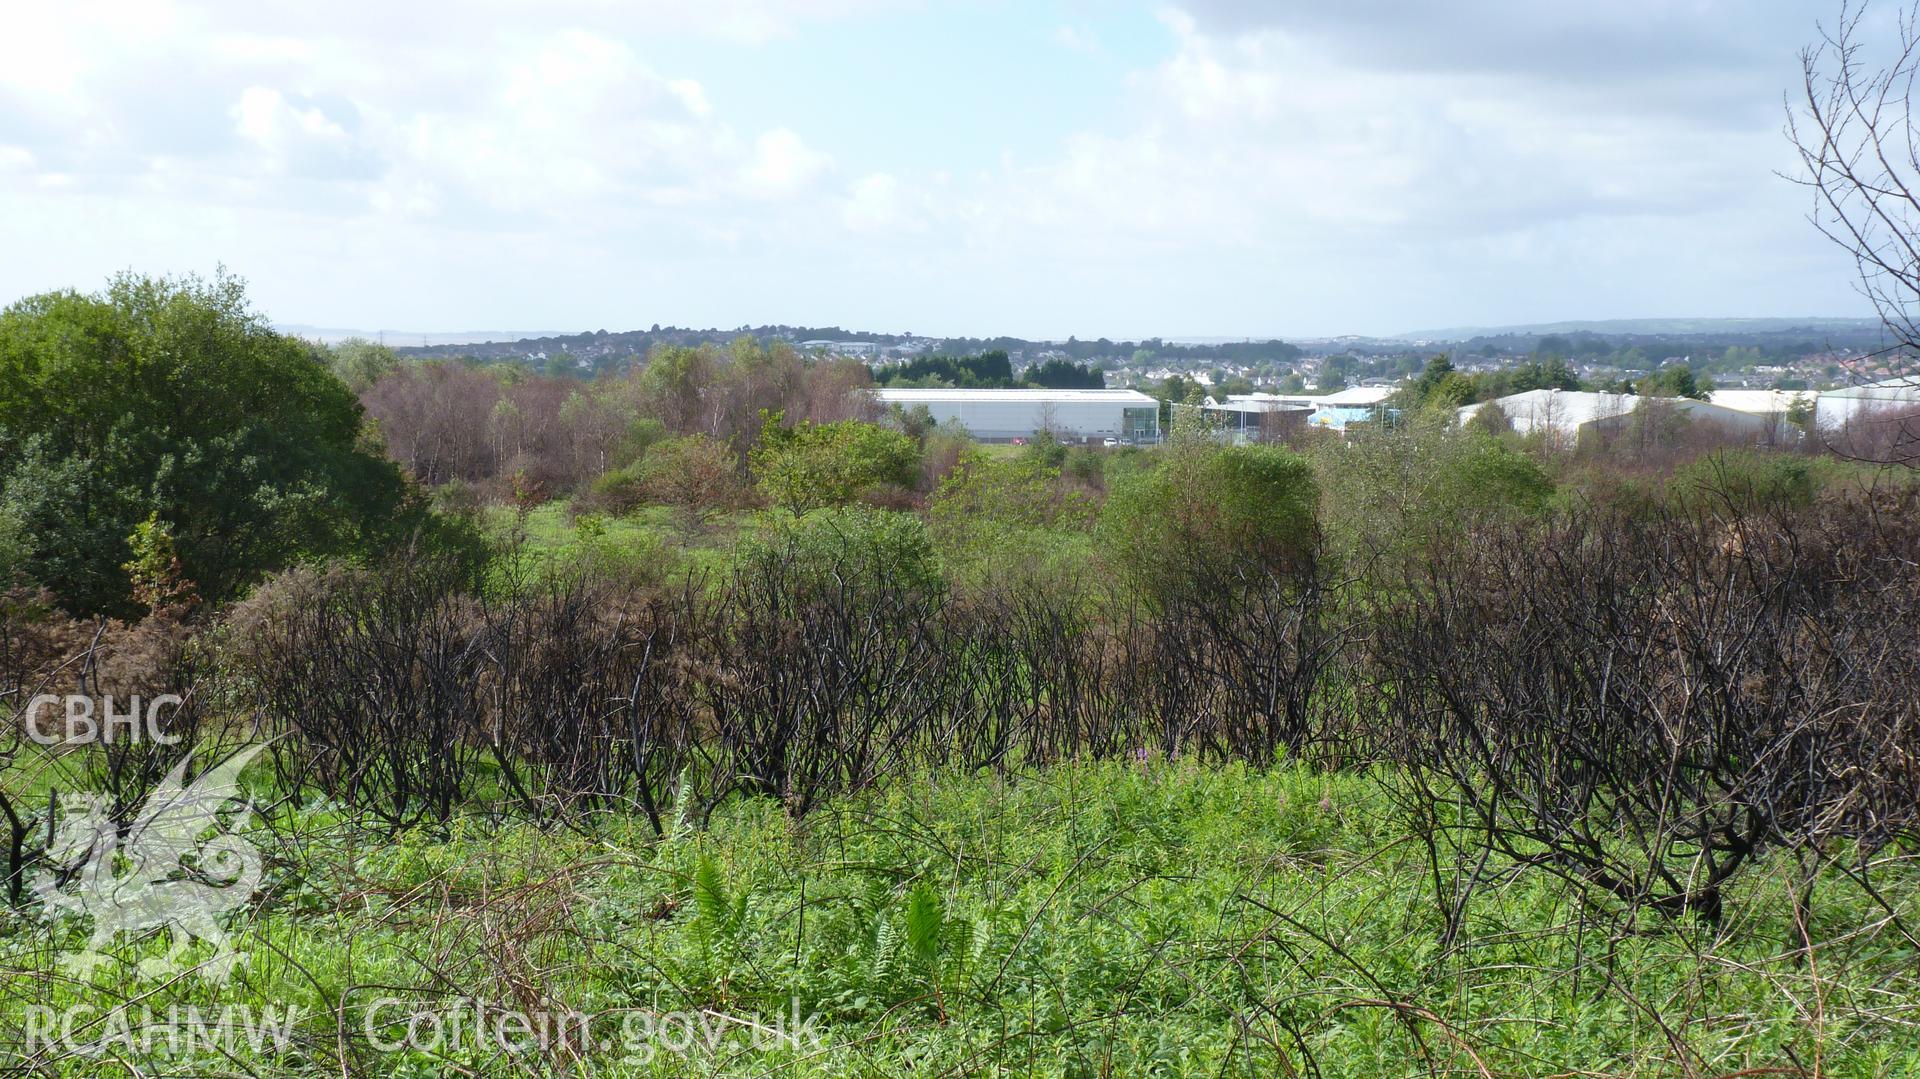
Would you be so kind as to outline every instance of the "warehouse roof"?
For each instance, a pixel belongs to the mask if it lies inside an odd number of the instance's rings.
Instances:
[[[1920,378],[1908,377],[1896,377],[1889,379],[1827,391],[1818,396],[1825,398],[1864,399],[1909,402],[1920,398]]]
[[[1764,415],[1787,412],[1799,399],[1811,400],[1812,394],[1775,390],[1714,390],[1709,395],[1709,400],[1712,404],[1742,412]]]
[[[1753,423],[1752,414],[1694,399],[1682,398],[1647,398],[1623,394],[1538,389],[1500,398],[1495,401],[1518,428],[1525,430],[1537,425],[1571,430],[1594,421],[1627,415],[1636,409],[1643,400],[1654,399],[1687,413],[1694,419]],[[1459,420],[1464,423],[1488,401],[1462,407],[1458,411]]]
[[[1289,412],[1311,412],[1315,406],[1303,398],[1289,398],[1268,396],[1256,398],[1251,395],[1233,395],[1223,402],[1210,397],[1205,400],[1205,407],[1215,411],[1259,414]]]
[[[873,391],[882,402],[907,404],[945,402],[1102,403],[1158,407],[1156,399],[1136,390],[1122,389],[1037,389],[881,388]]]
[[[1303,408],[1362,407],[1383,403],[1396,392],[1397,386],[1360,386],[1345,389],[1334,393],[1317,395],[1257,393],[1229,395],[1219,407],[1242,411],[1251,411],[1255,409],[1240,406],[1264,406],[1270,408]]]

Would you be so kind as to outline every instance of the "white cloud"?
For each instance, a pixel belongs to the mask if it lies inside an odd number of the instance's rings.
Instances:
[[[842,210],[842,218],[848,228],[861,232],[879,232],[900,228],[907,223],[898,178],[888,173],[875,173],[861,178],[853,183]]]
[[[789,194],[809,184],[832,166],[830,157],[811,148],[793,131],[782,128],[762,133],[757,140],[752,158],[743,168],[742,175],[749,190],[764,195],[782,195]]]
[[[296,107],[279,91],[267,87],[253,86],[243,91],[231,111],[237,133],[263,150],[276,165],[284,167],[286,158],[303,146],[316,146],[331,149],[344,148],[350,139],[346,130],[317,106]]]
[[[1101,49],[1097,36],[1090,30],[1083,26],[1063,23],[1055,28],[1053,36],[1055,41],[1064,48],[1073,52],[1091,55],[1100,53]]]
[[[668,82],[668,89],[687,111],[695,117],[706,118],[712,114],[712,107],[705,94],[703,87],[696,81],[689,79],[677,79]]]
[[[1120,131],[1085,131],[1064,141],[1057,156],[1002,173],[993,201],[1052,243],[1084,243],[1108,250],[1166,244],[1270,247],[1331,257],[1360,244],[1390,247],[1485,238],[1587,216],[1680,214],[1743,198],[1773,182],[1768,170],[1780,154],[1777,131],[1732,129],[1703,124],[1684,114],[1663,121],[1623,109],[1573,112],[1555,95],[1530,93],[1518,78],[1425,70],[1365,70],[1341,63],[1305,36],[1269,28],[1215,34],[1177,11],[1166,18],[1178,44],[1172,57],[1135,77],[1136,121]]]
[[[55,266],[183,268],[223,259],[245,272],[285,272],[286,317],[340,321],[357,315],[314,310],[316,289],[335,288],[331,304],[535,304],[519,323],[561,325],[560,304],[621,303],[632,280],[673,305],[642,320],[688,321],[721,304],[741,319],[939,323],[957,331],[1248,332],[1380,329],[1376,303],[1451,305],[1403,321],[1457,323],[1601,313],[1606,296],[1661,297],[1693,312],[1748,306],[1725,297],[1802,295],[1812,259],[1795,194],[1768,172],[1785,161],[1772,56],[1789,62],[1796,38],[1771,0],[1765,33],[1729,15],[1729,0],[1624,0],[1625,10],[1474,0],[1438,7],[1397,0],[1318,5],[1192,0],[1164,13],[1160,58],[1066,106],[1004,116],[1004,142],[966,131],[928,152],[911,94],[952,94],[942,81],[880,86],[872,117],[805,113],[833,94],[772,92],[746,75],[764,51],[817,46],[785,39],[821,22],[914,5],[915,0],[559,0],[550,6],[480,0],[454,19],[433,5],[355,2],[323,8],[177,0],[79,0],[21,9],[0,46],[0,247],[39,254],[58,235],[61,255],[0,265],[0,287],[44,288]],[[1142,45],[1117,24],[996,5],[991,13],[1028,47],[1101,52],[1099,61],[1047,54],[1103,73]],[[480,302],[454,283],[432,294],[405,277],[336,285],[327,260],[351,256],[507,290]],[[1553,297],[1598,296],[1594,309],[1511,310]],[[865,71],[823,70],[819,77],[859,85]],[[821,269],[798,283],[780,269],[798,261]],[[813,310],[853,294],[874,307]],[[481,265],[489,251],[514,263],[512,272]]]

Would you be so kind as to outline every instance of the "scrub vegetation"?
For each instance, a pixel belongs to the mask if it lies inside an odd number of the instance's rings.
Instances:
[[[1896,1076],[1920,1071],[1920,572],[1920,496],[1906,473],[1794,451],[1708,445],[1682,431],[1623,460],[1421,415],[1273,445],[1232,445],[1185,425],[1162,447],[974,446],[959,431],[849,403],[843,370],[758,346],[663,353],[637,378],[580,385],[545,405],[586,443],[521,423],[538,397],[497,371],[352,360],[369,425],[319,350],[265,332],[225,287],[125,282],[102,297],[27,301],[0,319],[0,391],[30,394],[88,363],[161,366],[171,402],[221,394],[221,364],[280,363],[298,376],[268,380],[338,406],[345,435],[286,457],[300,500],[270,499],[253,481],[280,450],[269,428],[236,430],[265,450],[144,412],[78,415],[64,428],[0,428],[0,445],[29,447],[0,484],[0,520],[47,520],[55,478],[93,473],[59,456],[111,451],[118,478],[78,544],[15,528],[0,613],[1,1067],[37,1074],[783,1074]],[[227,924],[245,963],[213,980],[214,945],[151,931],[112,936],[90,970],[73,965],[95,927],[60,906],[88,870],[62,807],[91,792],[121,835],[184,762],[186,778],[263,741],[242,779],[255,811],[225,823],[263,855],[250,900]],[[162,741],[38,745],[29,703],[49,691],[115,700],[173,694]],[[125,1019],[188,1006],[292,1009],[284,1041],[186,1050],[142,1044]],[[438,380],[490,400],[473,427],[431,413],[467,392],[404,397],[406,380]],[[446,1024],[464,1014],[581,1018],[560,1032]],[[206,365],[144,334],[196,326],[223,345]],[[179,882],[219,883],[218,864],[188,859]],[[49,1041],[48,1015],[92,1017]],[[83,341],[128,343],[101,361]]]

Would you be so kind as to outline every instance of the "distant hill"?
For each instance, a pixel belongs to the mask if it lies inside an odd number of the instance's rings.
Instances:
[[[1494,327],[1459,327],[1394,334],[1395,340],[1462,341],[1478,338],[1586,333],[1621,336],[1713,336],[1763,334],[1835,334],[1856,335],[1880,330],[1878,319],[1864,318],[1803,317],[1799,318],[1687,318],[1582,320]]]
[[[871,343],[880,346],[894,346],[910,339],[904,335],[846,331],[836,327],[802,327],[775,325],[731,329],[661,326],[657,324],[645,330],[562,332],[495,335],[454,340],[434,340],[430,334],[426,343],[389,334],[387,343],[403,355],[417,359],[461,357],[491,361],[514,361],[536,356],[568,355],[582,361],[594,362],[647,356],[655,346],[724,343],[746,335],[764,340],[782,339],[790,341],[827,340]]]
[[[431,332],[392,330],[369,330],[313,326],[302,324],[276,324],[274,328],[280,333],[330,344],[351,338],[383,341],[393,347],[442,347],[494,342],[508,342],[553,335],[554,331],[501,330],[452,332]]]
[[[516,362],[566,356],[592,369],[649,355],[656,346],[725,343],[744,336],[766,341],[858,343],[895,358],[928,354],[959,356],[1002,351],[1023,365],[1052,358],[1079,362],[1131,360],[1139,350],[1151,353],[1156,360],[1212,364],[1291,363],[1303,354],[1297,346],[1281,340],[1228,339],[1220,343],[1205,344],[1150,338],[1140,341],[1085,340],[1039,341],[1008,337],[980,338],[934,338],[827,327],[775,325],[699,329],[655,324],[649,330],[596,331],[513,338],[507,335],[444,335],[445,341],[428,334],[426,343],[389,332],[385,341],[403,356],[414,359],[453,358]]]

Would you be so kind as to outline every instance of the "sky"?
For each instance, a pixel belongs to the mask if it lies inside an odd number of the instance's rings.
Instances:
[[[1818,0],[1181,0],[1172,4],[1084,0],[473,0],[466,3],[75,1],[10,7],[0,45],[0,299],[101,284],[114,272],[239,274],[263,313],[279,323],[418,331],[619,329],[785,323],[901,333],[1093,338],[1378,335],[1431,327],[1637,317],[1868,315],[1848,259],[1808,224],[1809,195],[1791,182],[1783,96],[1800,78],[1797,54],[1838,11]]]

